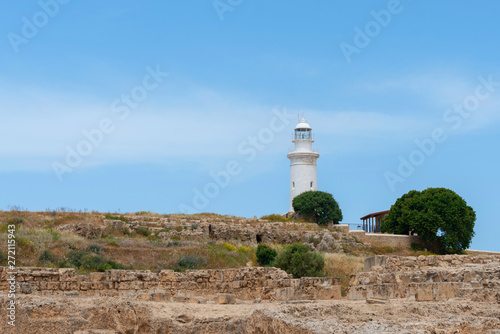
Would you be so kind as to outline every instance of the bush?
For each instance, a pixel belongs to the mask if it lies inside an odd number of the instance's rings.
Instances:
[[[137,233],[146,237],[148,237],[151,233],[151,232],[148,228],[144,227],[140,227],[137,229]]]
[[[105,219],[114,220],[120,220],[125,222],[128,223],[128,219],[126,218],[122,215],[118,216],[114,216],[110,213],[106,213],[108,214],[105,214]]]
[[[282,222],[289,221],[291,220],[291,216],[290,218],[284,218],[282,215],[278,214],[269,214],[271,215],[266,215],[261,217],[260,219],[267,220],[271,222]]]
[[[338,224],[344,218],[338,204],[330,193],[318,191],[307,191],[295,197],[292,202],[293,207],[295,212],[304,216],[309,217],[320,225],[326,225],[332,220],[334,224]]]
[[[184,255],[178,260],[177,267],[174,269],[177,271],[183,271],[189,269],[195,269],[199,267],[201,265],[203,265],[207,263],[206,259],[203,258],[199,256],[189,255]]]
[[[465,249],[469,247],[471,240],[474,235],[474,223],[476,219],[475,211],[457,194],[451,190],[444,188],[429,188],[421,192],[413,190],[399,198],[391,208],[387,216],[382,220],[381,227],[382,232],[401,234],[417,233],[425,241],[430,242],[437,241],[439,245],[437,251],[440,253],[462,253]]]
[[[68,255],[68,260],[71,265],[77,268],[79,268],[82,264],[82,258],[88,253],[81,251],[70,251]]]
[[[236,251],[237,251],[237,247],[235,247],[235,246],[225,242],[221,244],[224,249],[231,252]]]
[[[15,225],[23,223],[24,220],[22,218],[18,217],[16,217],[9,219],[7,222],[8,225],[14,224]]]
[[[90,246],[89,244],[89,250],[91,253],[100,254],[102,253],[103,249],[104,248],[100,245],[95,244],[91,244]]]
[[[0,265],[4,265],[4,261],[5,263],[7,259],[7,257],[1,250],[0,252]]]
[[[256,254],[257,260],[259,264],[264,266],[269,265],[274,261],[277,255],[277,252],[273,249],[268,246],[260,244],[257,248]]]
[[[92,255],[88,254],[81,258],[81,268],[88,270],[99,271],[103,272],[109,269],[125,269],[124,265],[117,263],[113,261],[108,261],[98,255]]]
[[[309,277],[316,277],[323,276],[323,270],[325,263],[324,258],[318,253],[311,251],[308,245],[296,243],[286,247],[276,259],[273,265],[285,271],[289,274],[292,274],[294,278]]]
[[[46,250],[44,250],[41,254],[39,258],[39,262],[42,263],[54,263],[55,261],[55,256]]]

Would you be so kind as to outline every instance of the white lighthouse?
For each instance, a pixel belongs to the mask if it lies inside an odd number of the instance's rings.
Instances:
[[[312,130],[310,126],[303,117],[299,122],[294,130],[293,138],[292,142],[295,144],[294,150],[290,149],[287,156],[290,160],[290,199],[289,212],[293,212],[292,200],[298,195],[304,192],[312,190],[317,191],[317,166],[316,161],[319,157],[319,154],[316,149],[313,150],[312,144],[314,141]]]

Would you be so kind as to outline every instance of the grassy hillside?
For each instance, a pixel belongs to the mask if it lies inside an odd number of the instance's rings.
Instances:
[[[246,219],[207,213],[194,215],[163,215],[147,212],[141,212],[124,214],[91,212],[68,212],[64,210],[55,211],[35,212],[12,210],[14,211],[0,211],[0,265],[6,265],[8,225],[16,225],[15,232],[17,245],[16,266],[73,267],[80,273],[86,273],[111,269],[129,269],[158,271],[162,269],[181,271],[189,269],[209,269],[236,268],[253,265],[257,266],[255,253],[257,246],[256,242],[244,242],[232,240],[215,241],[207,237],[194,241],[176,237],[166,241],[157,236],[163,229],[158,219],[193,220],[213,219],[222,222],[231,222],[236,218],[245,222]],[[380,247],[361,251],[345,249],[346,254],[325,254],[325,275],[341,278],[343,287],[347,286],[350,275],[362,270],[364,258],[377,254],[420,255],[423,252],[396,250],[389,247]],[[102,229],[99,236],[83,237],[69,231],[60,231],[61,226],[83,223]],[[104,219],[120,220],[126,223],[136,219],[157,229],[153,231],[144,226],[136,229],[122,228],[113,228],[104,223]],[[285,245],[279,244],[269,244],[279,253]],[[196,224],[175,227],[181,229],[197,229]],[[317,230],[322,228],[310,223],[310,230]]]

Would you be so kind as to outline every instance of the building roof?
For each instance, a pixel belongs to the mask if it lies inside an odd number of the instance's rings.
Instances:
[[[310,125],[307,122],[305,118],[301,118],[295,129],[311,129]]]
[[[379,216],[387,214],[389,211],[390,210],[386,210],[384,211],[383,211],[372,213],[360,218],[360,220],[364,220],[370,218]]]

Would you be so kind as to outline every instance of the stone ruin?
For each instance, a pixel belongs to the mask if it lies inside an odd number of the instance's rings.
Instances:
[[[161,270],[158,274],[147,271],[125,270],[109,270],[83,275],[76,274],[74,269],[66,268],[41,268],[21,267],[16,269],[17,290],[24,294],[82,296],[104,296],[113,297],[117,296],[133,299],[172,302],[205,303],[210,302],[224,303],[249,302],[265,300],[270,301],[305,300],[328,300],[341,298],[340,280],[336,278],[307,278],[293,279],[288,273],[276,268],[251,267],[239,269],[205,270],[193,270],[181,273],[170,270]],[[0,291],[8,292],[8,283],[7,279],[9,268],[0,268]]]
[[[152,232],[158,233],[158,237],[165,241],[169,241],[181,239],[185,240],[200,241],[209,239],[223,241],[237,240],[245,242],[262,243],[272,243],[289,244],[299,242],[309,244],[311,248],[321,251],[343,253],[346,246],[352,249],[362,249],[370,247],[359,242],[349,234],[349,227],[345,225],[332,225],[331,230],[319,228],[316,224],[310,223],[284,222],[270,222],[262,220],[231,219],[225,222],[218,218],[198,220],[184,219],[174,220],[167,218],[157,218],[150,221],[136,220],[126,222],[119,220],[104,220],[105,225],[118,229],[124,229],[137,230],[141,228],[146,228]]]
[[[446,301],[453,298],[500,303],[500,257],[492,255],[475,256],[461,255],[441,255],[437,256],[402,257],[398,256],[376,256],[365,260],[365,271],[351,276],[348,292],[348,298],[352,300],[367,299],[414,299],[418,301]]]

